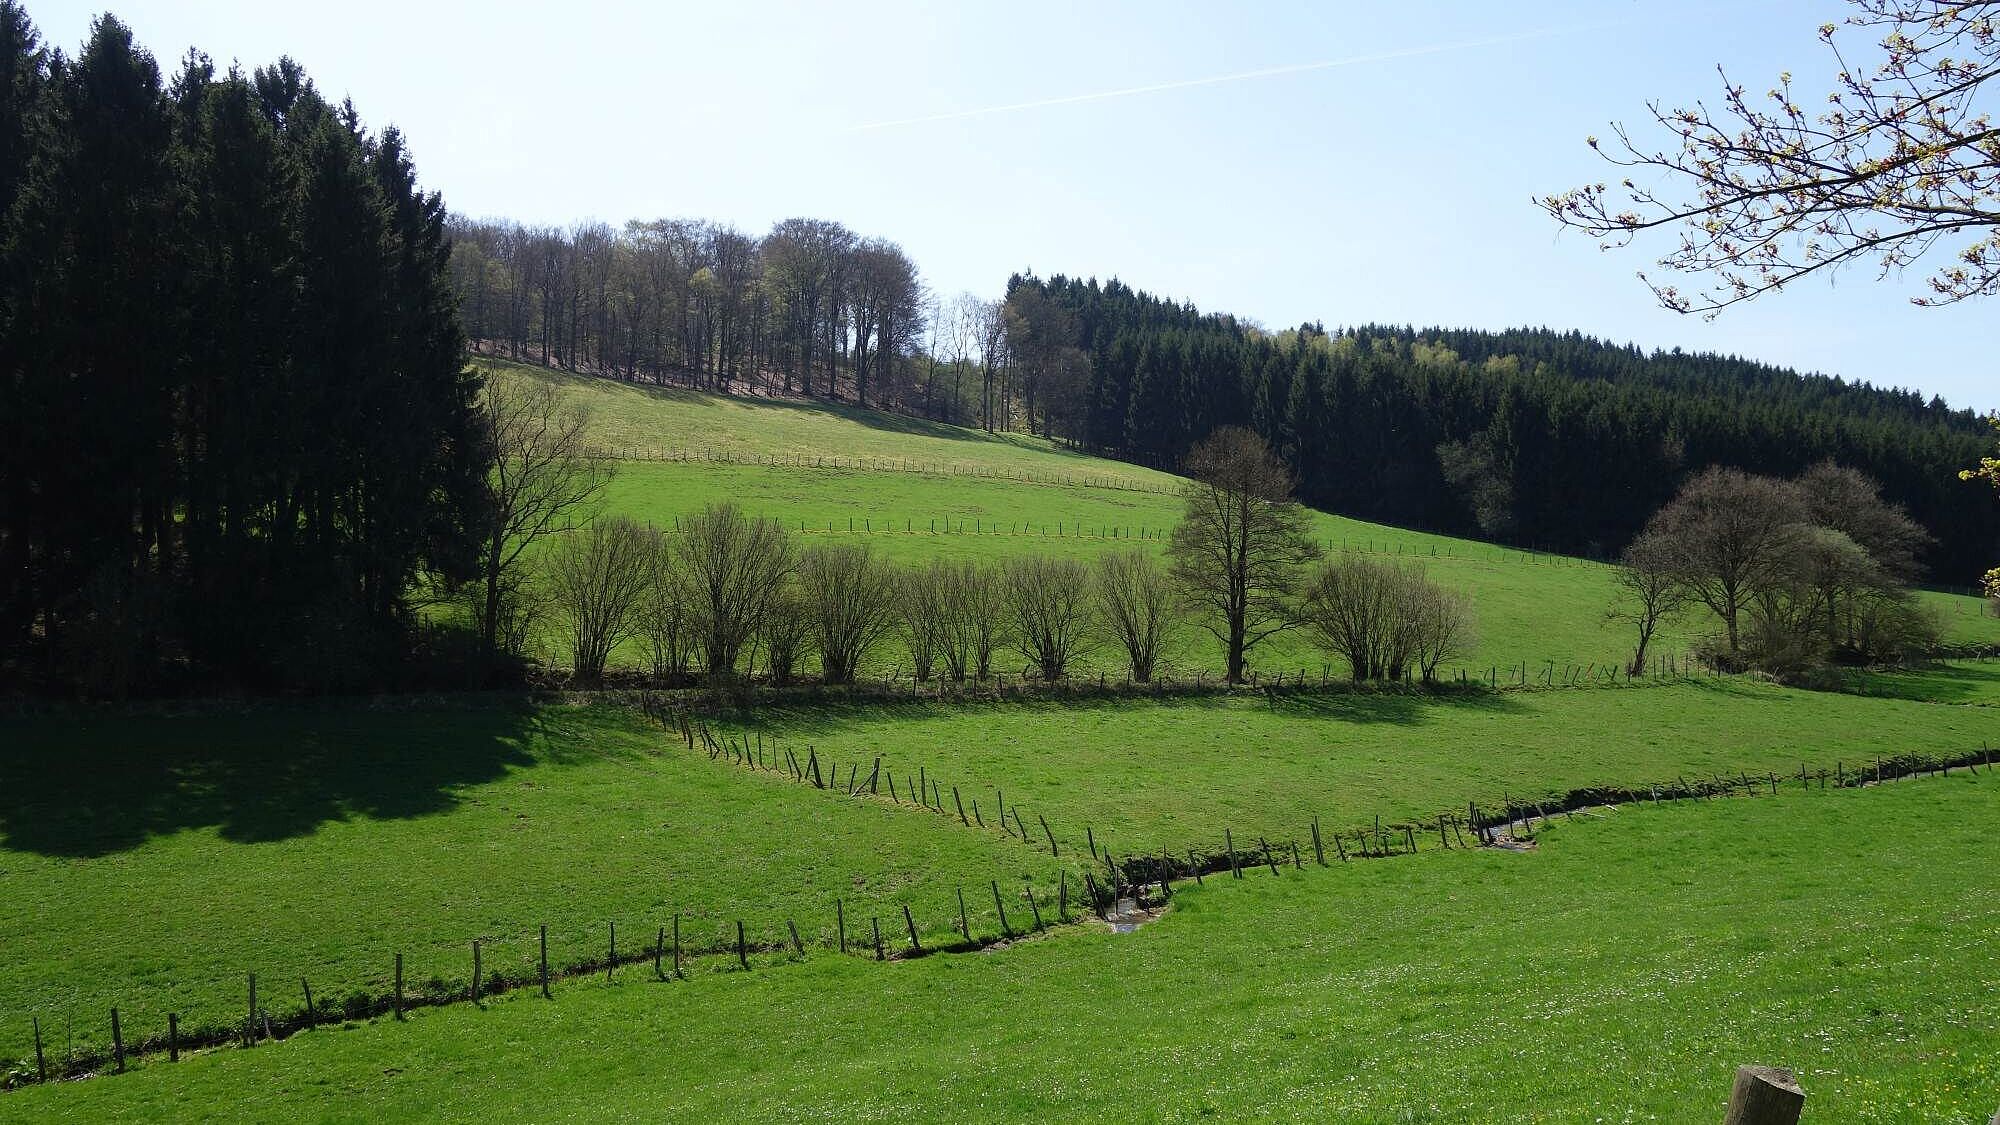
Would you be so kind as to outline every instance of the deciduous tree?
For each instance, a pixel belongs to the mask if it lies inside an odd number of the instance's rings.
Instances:
[[[1291,474],[1256,433],[1239,427],[1224,427],[1196,446],[1187,459],[1183,520],[1174,528],[1168,550],[1171,574],[1184,601],[1202,611],[1200,624],[1225,645],[1228,682],[1242,682],[1247,654],[1265,639],[1297,624],[1296,599],[1304,568],[1320,556],[1302,508],[1293,499]]]

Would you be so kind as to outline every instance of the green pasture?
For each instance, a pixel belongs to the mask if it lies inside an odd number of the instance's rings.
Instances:
[[[865,922],[958,881],[980,889],[996,878],[1016,894],[1025,880],[1055,877],[1048,859],[996,832],[944,831],[935,817],[816,793],[783,777],[713,762],[639,714],[614,707],[476,703],[409,707],[273,706],[236,714],[117,718],[71,715],[0,721],[0,897],[0,941],[9,969],[0,975],[0,1059],[29,1057],[31,1017],[38,1017],[54,1052],[109,1046],[108,1008],[118,1006],[129,1037],[164,1035],[169,1011],[191,1029],[243,1019],[249,973],[259,975],[263,1004],[279,1016],[303,1009],[301,976],[325,1003],[390,994],[395,953],[404,953],[409,994],[465,990],[471,977],[470,942],[481,939],[483,969],[522,981],[536,972],[539,926],[548,925],[553,968],[605,957],[615,922],[625,952],[649,946],[678,911],[689,948],[732,943],[739,918],[753,943],[783,942],[791,918],[809,940],[834,941],[836,897]]]
[[[0,1095],[0,1117],[21,1121],[299,1120],[1270,1120],[1382,1122],[1719,1121],[1734,1067],[1749,1062],[1792,1066],[1808,1095],[1809,1122],[1973,1122],[2000,1103],[2000,1065],[1991,1051],[2000,995],[1979,983],[2000,977],[2000,900],[1991,894],[2000,780],[1962,775],[1900,786],[1621,809],[1551,826],[1533,853],[1455,852],[1185,884],[1162,919],[1130,935],[1084,926],[994,952],[880,964],[829,955],[685,982],[576,982],[546,1001],[529,992],[297,1037],[281,1045],[143,1062],[132,1074]]]

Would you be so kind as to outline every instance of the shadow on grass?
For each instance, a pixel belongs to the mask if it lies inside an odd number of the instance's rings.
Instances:
[[[212,827],[233,843],[269,842],[307,834],[325,823],[350,817],[407,818],[446,811],[457,805],[457,788],[493,780],[539,759],[525,748],[539,723],[534,707],[520,700],[444,710],[402,711],[357,708],[277,708],[194,716],[95,715],[85,712],[5,719],[0,729],[0,847],[58,857],[99,857],[130,849],[157,835]]]
[[[1002,721],[1009,715],[1042,716],[1087,713],[1150,711],[1194,717],[1264,710],[1288,719],[1369,724],[1420,725],[1437,712],[1474,710],[1490,713],[1525,713],[1528,707],[1515,694],[1475,688],[1398,689],[1341,686],[1258,693],[1188,693],[1160,695],[1116,694],[952,702],[910,699],[816,699],[761,704],[750,719],[733,724],[743,729],[793,737],[821,737],[851,733],[878,722],[952,718],[975,714]]]
[[[1927,668],[1890,671],[1855,671],[1845,677],[1839,690],[1852,694],[1912,701],[1951,704],[1974,702],[2000,703],[2000,664],[1981,663],[1940,664]]]
[[[759,395],[716,392],[562,371],[533,363],[496,357],[479,357],[489,363],[495,361],[527,368],[537,376],[559,383],[595,387],[613,387],[666,403],[699,404],[721,401],[740,406],[837,418],[883,432],[986,445],[995,445],[1087,460],[1096,458],[1053,444],[1029,443],[1016,440],[1016,435],[988,433],[976,428],[897,414],[828,399],[774,398]]]

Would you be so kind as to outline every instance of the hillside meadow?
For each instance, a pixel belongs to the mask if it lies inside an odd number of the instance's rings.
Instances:
[[[1176,476],[1072,452],[1043,439],[962,428],[834,405],[718,395],[557,373],[503,361],[486,361],[493,370],[549,382],[591,418],[593,440],[620,460],[598,508],[670,529],[679,517],[713,503],[729,502],[782,523],[801,543],[865,541],[885,557],[916,564],[933,558],[995,560],[1036,552],[1088,559],[1123,548],[1161,551],[1181,512]],[[1550,668],[1603,671],[1630,658],[1629,629],[1606,616],[1617,600],[1613,567],[1592,561],[1525,551],[1314,512],[1312,530],[1324,549],[1406,559],[1472,599],[1478,620],[1474,645],[1450,665],[1451,674],[1500,678],[1512,667],[1532,679]],[[1955,642],[2000,644],[2000,621],[1976,598],[1923,591]],[[1260,675],[1318,675],[1332,659],[1302,635],[1281,634],[1251,654]],[[1214,674],[1222,665],[1215,640],[1189,624],[1170,643],[1167,662],[1177,675]],[[1709,627],[1690,614],[1668,625],[1654,651],[1681,656]],[[875,654],[869,669],[882,678],[908,669],[891,643]],[[1118,675],[1122,666],[1114,653],[1100,650],[1082,660],[1084,674]],[[617,659],[630,668],[642,663],[638,645],[627,645]]]

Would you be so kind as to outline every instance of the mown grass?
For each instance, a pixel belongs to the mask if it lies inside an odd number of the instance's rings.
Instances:
[[[2000,1072],[1991,1049],[2000,995],[1978,983],[2000,976],[2000,902],[1992,894],[2000,779],[1960,776],[1900,786],[1627,809],[1550,827],[1536,853],[1456,852],[1183,886],[1164,919],[1129,936],[1081,928],[998,952],[887,964],[816,955],[800,965],[671,985],[634,980],[566,987],[552,1003],[526,995],[298,1038],[253,1052],[226,1050],[76,1085],[32,1088],[0,1099],[0,1115],[20,1120],[319,1119],[1021,1120],[1696,1121],[1720,1119],[1734,1067],[1754,1062],[1795,1068],[1812,1122],[1961,1122],[1982,1120],[2000,1098]]]
[[[837,896],[861,924],[957,881],[978,887],[1054,877],[1047,859],[995,832],[973,833],[887,804],[831,799],[780,777],[712,762],[642,716],[616,707],[477,705],[401,709],[276,707],[237,715],[114,718],[66,716],[0,722],[0,896],[9,905],[0,915],[0,1058],[27,1058],[31,1015],[40,1019],[53,1051],[109,1046],[108,1008],[118,1006],[129,1039],[164,1033],[169,1011],[188,1029],[243,1019],[247,973],[258,973],[265,1005],[278,1017],[302,1008],[302,975],[323,1002],[389,994],[395,953],[404,953],[410,995],[467,988],[471,941],[481,938],[483,967],[520,982],[535,974],[538,925],[548,924],[554,968],[605,957],[613,921],[625,952],[648,946],[677,911],[690,948],[734,940],[734,920],[745,921],[750,942],[783,942],[789,917],[809,940],[833,941]]]
[[[851,759],[878,755],[901,776],[922,768],[993,813],[998,788],[1009,803],[1046,817],[1062,842],[1081,851],[1089,838],[1118,856],[1222,849],[1226,827],[1243,848],[1262,836],[1275,843],[1306,840],[1314,816],[1329,830],[1430,819],[1477,801],[1487,809],[1584,788],[1638,786],[1737,774],[1795,776],[1800,768],[1854,771],[1880,758],[1912,753],[1948,755],[1976,751],[1997,729],[1982,709],[1794,691],[1748,680],[1692,680],[1670,685],[1459,693],[1329,692],[1175,699],[827,707],[761,711],[755,725],[767,737]]]
[[[529,377],[548,380],[592,413],[594,438],[611,449],[690,450],[740,458],[794,458],[790,464],[621,461],[602,508],[663,526],[709,503],[728,501],[781,522],[809,542],[860,535],[895,560],[1002,558],[1033,552],[1085,557],[1132,547],[1159,551],[1181,512],[1176,476],[1072,452],[1022,435],[997,435],[851,408],[666,390],[507,365]],[[1605,615],[1617,599],[1613,567],[1315,512],[1314,533],[1328,550],[1356,550],[1418,562],[1439,581],[1471,595],[1478,620],[1476,645],[1453,665],[1471,675],[1525,665],[1531,678],[1547,666],[1610,667],[1630,657],[1628,629]],[[1977,599],[1925,592],[1954,641],[2000,643],[2000,623]],[[1252,663],[1266,674],[1317,669],[1330,658],[1301,635],[1281,635],[1254,653]],[[1172,645],[1169,662],[1188,672],[1221,668],[1217,644],[1199,629],[1189,629]],[[1680,653],[1711,629],[1692,614],[1668,626],[1655,651]],[[1109,651],[1084,658],[1083,671],[1115,673],[1119,664]],[[899,663],[892,644],[876,655],[870,670],[885,676]],[[626,646],[617,659],[628,667],[640,663],[638,646]]]

